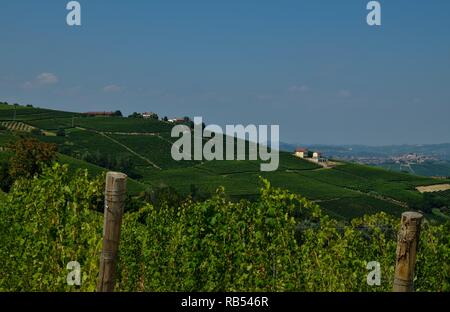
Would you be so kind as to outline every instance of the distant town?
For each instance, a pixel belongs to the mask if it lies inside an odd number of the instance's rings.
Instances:
[[[450,176],[450,143],[437,144],[395,145],[377,146],[355,145],[303,145],[303,147],[297,147],[296,145],[285,143],[280,143],[281,150],[293,151],[296,156],[312,161],[316,161],[321,158],[327,158],[329,163],[339,161],[359,163],[360,164],[381,167],[389,170],[407,172],[414,174],[439,178],[445,178]]]
[[[435,156],[425,155],[414,153],[408,153],[392,156],[356,156],[340,157],[340,159],[345,160],[351,161],[363,164],[374,165],[381,165],[385,163],[391,163],[401,165],[401,164],[405,165],[414,164],[422,164],[426,162],[435,161],[439,161],[439,158]]]

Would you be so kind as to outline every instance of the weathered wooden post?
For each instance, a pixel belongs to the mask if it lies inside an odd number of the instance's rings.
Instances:
[[[422,214],[415,212],[406,212],[402,214],[401,221],[401,226],[398,238],[396,257],[396,263],[394,283],[393,292],[410,292],[414,291],[413,279],[416,260],[416,254],[419,240],[421,223],[423,216]]]
[[[112,292],[114,289],[114,279],[117,254],[120,236],[120,232],[125,203],[126,189],[126,183],[127,177],[125,174],[116,172],[108,172],[106,178],[105,199],[104,220],[102,253],[100,260],[100,271],[97,289],[98,292]]]

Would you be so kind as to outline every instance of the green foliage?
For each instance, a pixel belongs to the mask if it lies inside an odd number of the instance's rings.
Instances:
[[[63,154],[58,154],[58,159],[56,160],[62,164],[68,164],[71,174],[76,172],[77,170],[82,169],[87,169],[89,173],[90,177],[95,177],[99,175],[103,175],[107,170],[104,168],[86,162]],[[127,184],[128,195],[137,195],[145,191],[147,186],[129,177]]]
[[[445,191],[447,192],[436,192],[424,193],[423,196],[423,204],[422,202],[423,211],[426,212],[430,213],[431,212],[433,208],[440,208],[449,209],[450,207],[450,191]]]
[[[47,109],[36,108],[24,106],[14,105],[9,105],[0,103],[0,120],[9,120],[26,121],[46,119],[53,118],[60,118],[73,116],[77,116],[80,114],[74,113],[66,112]]]
[[[196,202],[186,199],[182,203],[172,204],[167,201],[156,207],[150,204],[124,216],[119,253],[116,289],[122,291],[391,291],[392,285],[399,219],[380,213],[355,219],[350,223],[344,223],[326,216],[317,205],[300,196],[270,186],[266,180],[257,201],[251,203],[246,201],[230,202],[221,188],[210,200]],[[16,182],[6,200],[0,202],[0,277],[0,291],[94,291],[98,272],[98,261],[101,248],[102,216],[94,211],[103,198],[103,179],[90,180],[85,170],[69,176],[67,167],[56,164],[51,168],[46,168],[40,176],[29,180],[21,179]],[[450,223],[434,226],[425,221],[422,229],[417,262],[415,286],[419,291],[450,291]],[[66,286],[67,271],[66,264],[74,260],[80,262],[83,279],[81,287]],[[380,261],[382,282],[381,286],[367,286],[366,279],[368,272],[366,266],[369,261]]]
[[[40,136],[42,135],[42,131],[39,129],[35,129],[35,128],[30,131],[31,134],[36,136]]]
[[[75,113],[63,112],[27,107],[0,104],[0,120],[12,120],[16,116],[17,129],[27,129],[32,126],[42,130],[52,131],[65,130],[65,136],[40,136],[39,140],[57,144],[60,152],[71,157],[88,161],[104,168],[124,172],[145,185],[139,191],[164,185],[174,188],[179,193],[185,195],[192,194],[191,185],[194,180],[199,193],[212,194],[219,186],[225,186],[229,197],[236,200],[245,199],[255,200],[258,196],[257,180],[260,173],[260,161],[174,161],[171,156],[172,143],[178,139],[170,137],[173,124],[151,118],[145,119],[139,113],[131,114],[132,118],[110,117],[87,118]],[[407,174],[393,172],[371,167],[345,163],[330,169],[324,170],[316,164],[300,159],[287,152],[280,152],[280,166],[276,172],[262,173],[263,177],[268,179],[277,187],[281,187],[320,203],[329,214],[341,219],[349,220],[370,213],[384,211],[396,216],[407,207],[414,210],[433,210],[426,207],[427,203],[414,187],[449,182]],[[0,131],[0,146],[14,137],[10,133]],[[192,124],[190,117],[181,123]],[[92,166],[84,163],[86,168]]]
[[[417,256],[416,275],[415,287],[417,291],[431,291],[429,290],[450,292],[450,221],[447,221],[444,225],[432,226],[426,222],[423,226],[419,244],[419,252]]]
[[[8,144],[13,142],[18,139],[17,138],[17,137],[12,135],[12,134],[6,131],[7,132],[0,132],[0,149],[1,151],[2,147],[6,147]]]
[[[65,137],[66,135],[66,133],[64,129],[62,128],[61,128],[57,130],[56,135],[59,137]]]
[[[110,137],[125,145],[135,151],[139,151],[139,154],[148,159],[162,168],[166,169],[184,167],[189,167],[200,162],[190,161],[176,161],[172,158],[171,153],[172,144],[157,136],[149,135],[110,135]]]
[[[77,288],[69,287],[66,282],[68,271],[65,266],[71,261],[77,261],[83,266],[81,290],[93,291],[98,271],[98,257],[101,246],[102,225],[101,216],[92,211],[103,197],[102,192],[102,184],[100,180],[90,180],[86,172],[80,172],[73,178],[69,175],[67,167],[54,164],[52,168],[45,169],[39,178],[17,180],[5,202],[0,202],[0,238],[2,242],[0,249],[0,291],[60,291],[77,290]]]
[[[8,193],[14,181],[9,172],[10,168],[9,162],[5,160],[1,160],[0,163],[0,190]]]
[[[143,118],[142,114],[135,112],[132,113],[132,114],[127,117],[129,118]]]
[[[81,127],[94,130],[108,132],[135,133],[153,133],[168,132],[170,133],[172,126],[154,119],[123,118],[115,117],[110,117],[108,118],[77,118],[75,121],[75,125]]]
[[[68,128],[72,126],[72,122],[74,122],[78,119],[68,118],[51,118],[47,119],[43,119],[28,121],[26,122],[30,125],[43,130],[57,130],[63,128]]]
[[[123,157],[122,155],[106,154],[100,153],[98,150],[93,153],[91,153],[88,151],[82,154],[80,158],[82,160],[96,165],[105,168],[116,171],[122,172],[126,174],[132,178],[141,178],[134,170],[135,166],[132,159],[128,157]]]

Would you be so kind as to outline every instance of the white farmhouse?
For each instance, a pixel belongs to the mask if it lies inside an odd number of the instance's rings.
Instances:
[[[295,156],[296,156],[300,158],[306,158],[308,155],[308,149],[304,148],[297,148],[295,152]]]

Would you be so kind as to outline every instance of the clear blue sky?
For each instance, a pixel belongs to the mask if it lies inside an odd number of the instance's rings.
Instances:
[[[154,111],[163,116],[203,116],[207,123],[228,124],[280,124],[281,141],[297,143],[349,144],[353,143],[372,144],[433,143],[450,142],[450,0],[408,1],[382,0],[382,26],[376,29],[366,24],[366,0],[249,1],[245,0],[199,1],[148,1],[80,0],[82,7],[82,27],[71,28],[66,25],[66,0],[0,0],[0,100],[74,111],[107,110],[119,109],[126,114],[136,111]]]

